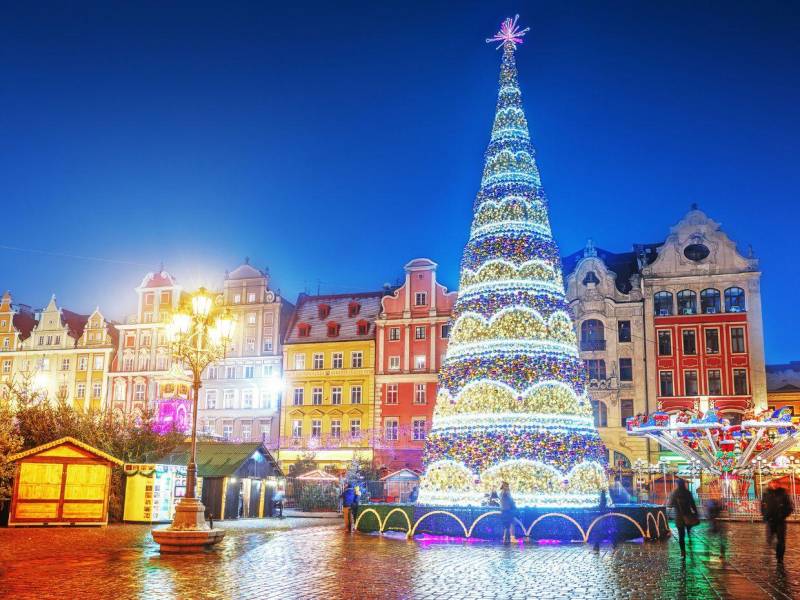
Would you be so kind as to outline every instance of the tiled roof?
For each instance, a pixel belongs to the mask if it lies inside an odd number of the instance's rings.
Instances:
[[[629,293],[631,289],[630,277],[640,271],[640,259],[649,265],[657,258],[657,248],[663,244],[635,244],[633,252],[614,253],[598,247],[594,249],[598,258],[603,261],[608,269],[617,275],[615,282],[618,290],[623,293]],[[563,271],[565,276],[573,272],[581,260],[587,256],[583,249],[562,258]]]
[[[26,340],[30,335],[37,322],[33,313],[26,311],[19,311],[14,314],[12,321],[14,327],[19,333],[19,340]]]
[[[381,310],[381,299],[386,292],[375,292],[312,296],[300,294],[285,339],[285,343],[302,343],[328,341],[341,341],[365,339],[375,339],[375,327],[374,322]],[[328,337],[328,325],[331,321],[339,325],[339,334],[335,337]],[[310,336],[302,337],[298,335],[298,327],[301,324],[311,325]],[[368,321],[369,327],[366,335],[359,335],[357,328],[358,321]],[[349,317],[349,305],[356,301],[360,306],[358,313],[354,317]],[[320,318],[319,306],[323,304],[330,306],[330,312],[326,317]]]
[[[158,272],[148,273],[142,281],[141,287],[151,288],[162,287],[170,287],[175,285],[175,279],[167,272],[163,270]]]
[[[77,340],[82,336],[84,329],[90,315],[83,315],[61,308],[61,319],[63,324],[68,328],[70,336]]]
[[[263,447],[261,443],[235,443],[213,442],[197,442],[197,461],[198,477],[232,477],[246,461],[257,451]],[[182,444],[172,452],[171,452],[153,462],[159,464],[187,465],[191,448],[189,444]],[[264,449],[267,460],[272,460],[274,470],[276,475],[281,474],[269,453]]]

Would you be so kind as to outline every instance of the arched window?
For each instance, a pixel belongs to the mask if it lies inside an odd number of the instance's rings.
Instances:
[[[697,308],[696,293],[691,290],[682,290],[677,295],[678,313],[682,315],[691,315],[697,313]]]
[[[588,271],[582,281],[583,285],[595,284],[596,286],[600,282],[597,276],[594,271]]]
[[[582,322],[581,327],[581,351],[588,351],[605,350],[604,326],[602,322],[596,319],[589,319]]]
[[[318,304],[318,315],[320,319],[326,319],[330,314],[331,309],[330,305],[323,303]]]
[[[720,291],[716,289],[710,288],[701,291],[700,298],[701,296],[701,312],[704,314],[720,313],[721,309]]]
[[[348,315],[350,318],[354,317],[359,314],[361,306],[357,301],[353,301],[348,304]]]
[[[654,314],[657,316],[668,316],[673,314],[673,297],[671,293],[666,291],[662,291],[654,294]]]
[[[359,320],[357,323],[357,331],[358,335],[366,335],[369,333],[370,325],[368,321],[364,320]]]
[[[607,408],[604,402],[595,400],[591,400],[595,426],[598,427],[607,427]]]
[[[732,287],[725,290],[724,294],[725,296],[725,308],[726,312],[745,312],[746,308],[745,297],[745,293],[743,289],[738,287]]]
[[[613,461],[612,468],[616,468],[626,470],[631,469],[631,463],[628,457],[624,454],[617,451],[613,451]]]
[[[309,337],[311,332],[311,325],[307,323],[300,323],[298,326],[298,337]]]

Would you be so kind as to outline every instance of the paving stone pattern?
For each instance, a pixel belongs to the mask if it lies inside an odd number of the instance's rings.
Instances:
[[[633,598],[642,599],[704,598],[800,598],[800,524],[790,524],[785,570],[779,567],[766,545],[761,524],[732,523],[728,561],[719,561],[716,542],[701,525],[695,532],[685,568],[681,562],[676,541],[603,545],[597,552],[590,546],[575,544],[518,544],[506,546],[490,542],[440,541],[436,540],[408,541],[401,535],[346,534],[328,519],[285,519],[223,523],[227,537],[216,552],[195,556],[161,556],[149,535],[150,527],[135,525],[110,526],[102,529],[0,529],[0,594],[4,599],[95,598],[213,599],[224,598],[336,599],[340,598],[469,599],[517,598],[558,599]]]

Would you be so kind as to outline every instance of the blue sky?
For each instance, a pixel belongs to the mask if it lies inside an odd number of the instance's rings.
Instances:
[[[303,289],[333,292],[374,289],[401,276],[404,262],[425,255],[440,263],[440,279],[455,286],[494,110],[500,53],[484,43],[505,16],[521,13],[521,23],[532,28],[518,54],[521,85],[544,184],[551,202],[554,232],[565,254],[582,247],[589,236],[611,251],[626,251],[633,242],[659,241],[695,201],[745,250],[750,243],[761,260],[768,362],[800,359],[795,342],[797,190],[800,186],[800,46],[798,5],[785,2],[552,2],[217,3],[143,2],[6,3],[1,24],[0,67],[0,197],[6,210],[0,250],[0,287],[11,289],[17,300],[42,307],[53,292],[70,309],[89,312],[96,305],[118,320],[134,308],[134,286],[161,262],[186,285],[219,284],[223,271],[249,256],[257,266],[269,266],[276,286],[291,300]]]

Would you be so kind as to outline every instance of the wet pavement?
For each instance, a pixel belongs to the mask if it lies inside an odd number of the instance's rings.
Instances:
[[[125,525],[102,528],[0,529],[0,597],[17,599],[68,598],[155,598],[162,599],[252,598],[467,599],[500,598],[664,598],[800,598],[800,524],[790,524],[785,569],[778,567],[771,551],[767,549],[761,524],[736,523],[730,525],[728,561],[719,561],[717,540],[709,537],[704,526],[697,527],[684,568],[676,541],[601,546],[597,552],[590,546],[578,544],[519,544],[504,546],[490,542],[445,541],[428,538],[409,542],[401,535],[346,534],[328,519],[291,519],[255,520],[219,524],[228,531],[224,542],[212,553],[193,556],[160,556],[146,526]]]

